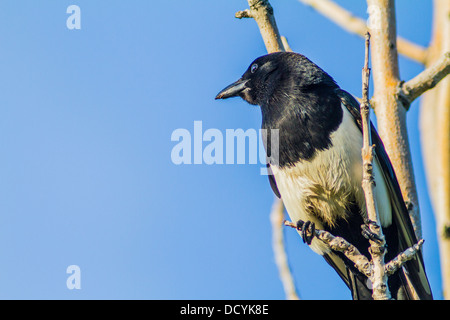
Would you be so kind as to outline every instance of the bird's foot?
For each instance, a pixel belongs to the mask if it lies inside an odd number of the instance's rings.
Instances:
[[[301,236],[303,240],[303,242],[309,245],[311,244],[312,240],[315,236],[315,223],[310,221],[306,221],[298,220],[297,223],[297,229],[301,231]]]
[[[371,220],[366,220],[364,225],[361,226],[362,232],[361,231],[362,234],[366,239],[374,241],[380,244],[381,243],[383,242],[383,239],[374,232],[372,232],[370,227],[373,226],[378,229],[379,228],[380,228],[376,222]]]

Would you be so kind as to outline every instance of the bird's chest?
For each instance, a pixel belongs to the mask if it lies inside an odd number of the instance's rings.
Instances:
[[[331,145],[328,149],[317,152],[311,160],[301,160],[288,167],[282,167],[272,166],[272,170],[283,201],[292,220],[312,220],[320,225],[325,223],[332,227],[340,218],[345,219],[348,213],[349,204],[354,203],[361,205],[365,199],[361,188],[362,174],[362,164],[361,155],[362,137],[350,114],[345,109],[343,120],[338,129],[330,135]]]

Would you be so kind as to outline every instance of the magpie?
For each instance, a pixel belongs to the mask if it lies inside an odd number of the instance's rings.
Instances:
[[[267,136],[263,139],[268,161],[269,181],[275,195],[281,198],[292,221],[306,221],[302,226],[310,229],[314,227],[344,238],[355,246],[370,260],[367,225],[372,222],[367,218],[364,192],[362,188],[362,158],[361,151],[363,142],[359,104],[353,96],[339,87],[332,77],[305,56],[291,52],[278,52],[262,56],[253,61],[240,79],[220,91],[215,99],[225,99],[238,96],[252,105],[259,105],[262,113],[262,130]],[[371,122],[372,143],[375,144],[373,170],[375,182],[375,199],[387,248],[385,259],[389,261],[417,242],[414,231],[394,170],[375,128]],[[317,238],[311,238],[303,228],[300,233],[311,249],[322,256],[335,270],[349,288],[354,300],[372,300],[371,282],[341,253],[332,251]],[[425,271],[422,253],[418,252],[412,260],[408,262],[387,280],[392,297],[399,300],[432,299],[432,294]],[[277,146],[269,144],[271,132],[277,132]]]

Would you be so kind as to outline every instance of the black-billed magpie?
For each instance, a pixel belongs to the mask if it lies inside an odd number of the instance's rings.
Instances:
[[[365,196],[362,187],[362,135],[359,105],[353,96],[340,88],[331,76],[303,55],[290,52],[277,52],[260,57],[253,61],[241,78],[221,91],[215,99],[223,99],[239,96],[249,103],[260,106],[262,113],[262,128],[269,135],[275,129],[278,135],[278,146],[271,146],[270,139],[263,139],[269,160],[268,167],[272,173],[269,177],[270,184],[274,192],[283,202],[292,221],[308,221],[307,225],[328,231],[349,241],[370,259],[368,235],[360,230],[369,223],[366,214]],[[375,128],[371,123],[372,142],[376,145],[373,167],[376,186],[375,198],[387,247],[386,261],[390,261],[399,253],[414,245],[417,241],[393,168]],[[432,299],[432,294],[425,271],[422,254],[418,252],[415,257],[388,279],[389,288],[394,299]],[[302,236],[314,251],[323,256],[350,288],[353,299],[372,299],[371,284],[343,254],[332,251],[317,238],[305,239],[305,231]],[[271,152],[278,151],[278,162],[271,162]]]

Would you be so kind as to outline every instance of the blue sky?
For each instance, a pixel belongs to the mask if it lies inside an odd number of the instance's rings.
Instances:
[[[239,78],[252,60],[266,52],[255,21],[234,19],[234,13],[247,7],[245,0],[209,1],[59,1],[5,0],[0,3],[0,65],[0,144],[2,152],[0,172],[0,299],[284,299],[284,294],[273,259],[269,216],[273,195],[266,177],[260,174],[260,164],[220,165],[175,165],[171,160],[172,132],[181,127],[193,132],[194,121],[202,121],[203,129],[260,129],[261,112],[238,99],[216,102],[213,97],[226,85]],[[280,33],[287,37],[293,50],[306,55],[333,76],[340,86],[355,95],[360,96],[364,45],[362,39],[343,31],[311,9],[294,0],[272,0]],[[296,283],[302,299],[350,299],[347,288],[325,262],[302,243],[295,231],[286,230],[287,248]],[[415,101],[408,116],[409,131],[422,213],[426,267],[435,297],[441,298],[439,261],[434,221],[421,160],[418,125],[419,104]],[[398,34],[424,46],[428,45],[431,29],[431,2],[398,0]],[[66,8],[73,3],[81,8],[81,30],[68,30]],[[69,265],[78,265],[81,271],[81,290],[69,290],[66,285]],[[419,64],[400,58],[401,77],[408,80],[423,69]],[[365,1],[337,1],[361,17],[367,18]]]

